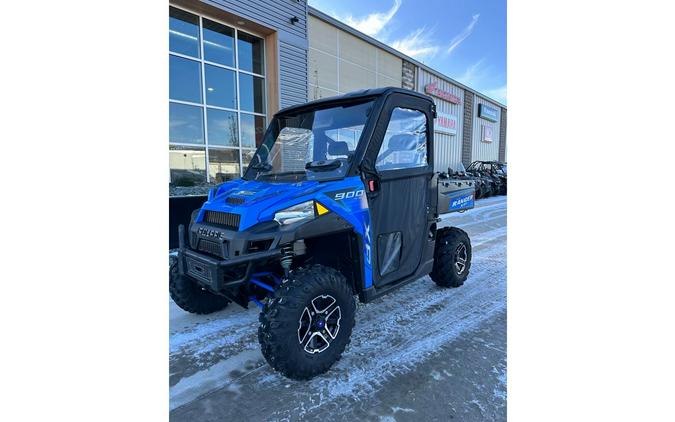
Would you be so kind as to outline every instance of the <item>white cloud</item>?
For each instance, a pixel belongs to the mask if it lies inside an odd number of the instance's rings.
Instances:
[[[431,40],[432,31],[427,30],[424,26],[412,32],[405,37],[394,41],[390,43],[390,46],[411,57],[421,60],[433,58],[437,53],[439,49],[439,46],[435,45]]]
[[[507,92],[507,87],[508,86],[504,85],[503,86],[496,88],[483,91],[482,92],[486,95],[504,104],[506,104]]]
[[[468,86],[472,86],[480,79],[484,76],[485,70],[482,66],[486,58],[481,58],[481,59],[469,66],[463,74],[459,76],[455,77],[456,80]]]
[[[401,6],[401,0],[394,0],[394,5],[386,12],[376,12],[360,18],[355,18],[350,15],[343,18],[341,20],[358,30],[370,36],[374,36],[381,32],[385,26],[393,17]]]
[[[456,36],[452,40],[447,50],[447,54],[451,54],[472,32],[474,28],[478,21],[480,14],[476,14],[472,16],[472,20],[467,27],[466,27]]]
[[[507,88],[506,84],[499,87],[489,89],[485,89],[484,86],[494,80],[494,75],[491,74],[489,66],[484,65],[485,61],[485,57],[470,65],[466,69],[463,74],[454,77],[454,79],[504,104],[506,104]]]

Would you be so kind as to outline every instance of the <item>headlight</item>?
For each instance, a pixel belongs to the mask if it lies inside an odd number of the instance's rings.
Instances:
[[[290,207],[275,213],[274,218],[275,221],[282,225],[286,225],[305,220],[315,218],[314,207],[314,201],[310,200]]]

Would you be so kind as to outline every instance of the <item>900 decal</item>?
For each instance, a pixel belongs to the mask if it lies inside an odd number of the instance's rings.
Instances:
[[[348,199],[358,198],[362,197],[365,193],[364,189],[358,189],[354,190],[352,187],[347,189],[337,191],[327,192],[324,194],[337,201]]]
[[[364,190],[362,189],[361,189],[353,191],[337,193],[333,199],[338,200],[356,198],[360,197],[364,195]]]

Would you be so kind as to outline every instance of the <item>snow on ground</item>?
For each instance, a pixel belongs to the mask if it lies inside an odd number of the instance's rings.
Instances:
[[[436,286],[427,276],[369,304],[359,304],[351,343],[341,359],[328,373],[307,382],[291,381],[274,372],[264,361],[257,341],[258,307],[247,310],[232,306],[220,312],[206,316],[189,315],[170,302],[170,396],[173,420],[186,420],[196,417],[236,420],[240,418],[262,420],[309,418],[319,416],[329,410],[335,415],[346,415],[366,399],[386,392],[396,377],[410,375],[460,336],[471,332],[486,322],[504,314],[506,306],[506,197],[494,197],[478,201],[475,209],[445,216],[441,225],[455,225],[469,232],[473,248],[473,260],[469,277],[465,285],[457,289],[443,289]],[[506,369],[500,364],[498,369],[493,365],[495,385],[490,388],[490,401],[505,402]],[[390,403],[389,409],[396,408],[394,419],[404,417],[408,412],[396,403]],[[482,416],[485,412],[486,401],[478,400],[476,407]],[[442,377],[443,369],[431,371],[428,377]],[[496,349],[505,349],[505,345],[498,344]]]

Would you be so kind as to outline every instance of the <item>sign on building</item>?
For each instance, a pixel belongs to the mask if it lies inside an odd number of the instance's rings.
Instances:
[[[498,122],[498,115],[499,111],[495,108],[488,106],[484,104],[479,104],[478,113],[478,117],[494,122]]]
[[[461,99],[457,96],[452,93],[453,92],[446,91],[438,87],[438,82],[433,82],[426,85],[424,89],[425,93],[442,99],[451,103],[456,104],[461,104]]]
[[[490,143],[493,142],[493,127],[490,125],[481,125],[481,141],[486,143]]]
[[[437,112],[437,116],[434,122],[434,131],[451,135],[456,135],[457,133],[458,121],[457,116],[445,113]]]

